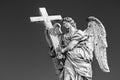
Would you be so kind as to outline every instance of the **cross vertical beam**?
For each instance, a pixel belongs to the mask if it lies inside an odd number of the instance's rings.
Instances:
[[[62,20],[62,19],[61,15],[48,16],[48,14],[45,8],[39,8],[41,15],[40,17],[30,17],[31,22],[42,21],[43,21],[47,29],[53,28],[53,26],[51,22],[53,20]],[[58,37],[53,35],[49,34],[54,47],[55,50],[58,46],[59,44],[59,42]]]

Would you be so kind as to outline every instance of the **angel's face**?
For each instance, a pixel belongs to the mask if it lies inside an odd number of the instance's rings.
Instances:
[[[64,21],[63,24],[64,27],[68,29],[72,26],[71,25],[69,22]]]

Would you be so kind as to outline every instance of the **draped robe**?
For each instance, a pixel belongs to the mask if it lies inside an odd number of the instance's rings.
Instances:
[[[70,51],[69,49],[65,55],[66,55],[65,65],[63,66],[64,68],[60,75],[59,76],[60,80],[91,80],[92,78],[92,69],[91,64],[93,56],[93,48],[92,37],[89,36],[84,34],[83,31],[77,30],[79,31],[76,31],[74,35],[70,36],[66,35],[64,35],[64,41],[68,47],[70,43],[71,44],[73,44],[70,46],[74,46]],[[74,42],[76,41],[79,43]]]

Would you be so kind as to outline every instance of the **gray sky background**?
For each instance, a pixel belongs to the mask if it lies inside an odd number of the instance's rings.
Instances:
[[[46,7],[47,10],[49,15],[53,15],[57,14],[58,15],[62,15],[62,17],[70,16],[71,17],[75,20],[79,29],[83,30],[87,28],[87,24],[86,19],[89,15],[93,15],[102,21],[102,22],[106,29],[107,33],[108,46],[109,46],[107,50],[108,54],[108,61],[111,72],[109,73],[105,73],[101,71],[96,60],[94,58],[93,65],[93,80],[119,80],[120,64],[119,65],[120,57],[120,45],[120,36],[119,38],[120,30],[120,8],[120,4],[118,1],[112,0],[107,1],[99,0],[93,0],[89,1],[85,0],[77,0],[79,1],[71,0],[48,0],[50,1],[44,0],[26,0],[22,1],[18,0],[1,0],[0,3],[0,80],[56,80],[55,72],[54,70],[54,66],[50,57],[49,58],[48,49],[48,45],[45,39],[44,33],[44,29],[43,24],[37,23],[31,23],[29,17],[34,16],[40,16],[39,11],[39,7]]]

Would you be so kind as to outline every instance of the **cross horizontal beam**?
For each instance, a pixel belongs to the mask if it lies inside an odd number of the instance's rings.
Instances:
[[[44,18],[42,17],[30,17],[31,22],[44,21]],[[63,18],[59,15],[54,15],[56,16],[49,16],[48,19],[51,20],[57,20],[58,19],[59,20]]]

